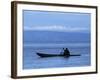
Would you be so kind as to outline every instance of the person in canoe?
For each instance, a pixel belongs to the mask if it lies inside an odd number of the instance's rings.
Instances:
[[[70,56],[70,50],[69,52],[68,48],[63,48],[64,52],[63,53],[64,56]]]

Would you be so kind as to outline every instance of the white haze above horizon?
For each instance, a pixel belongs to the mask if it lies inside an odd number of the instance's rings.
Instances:
[[[51,25],[53,26],[34,26],[30,27],[26,26],[24,27],[24,31],[51,31],[64,32],[85,32],[89,31],[89,29],[85,27],[73,27],[67,26],[69,27],[63,26]]]

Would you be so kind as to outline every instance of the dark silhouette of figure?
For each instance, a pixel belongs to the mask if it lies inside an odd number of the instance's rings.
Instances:
[[[70,52],[69,52],[68,48],[64,48],[66,49],[63,48],[64,51],[63,55],[66,56],[70,56]]]

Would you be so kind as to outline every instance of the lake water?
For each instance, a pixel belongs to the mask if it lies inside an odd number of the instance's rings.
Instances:
[[[90,57],[91,59],[90,55],[91,57],[90,50],[90,45],[87,43],[73,43],[59,44],[49,43],[45,44],[47,43],[43,44],[35,44],[32,43],[28,44],[24,44],[23,51],[24,51],[23,62],[23,69],[33,69],[46,68],[50,68],[65,67],[73,67],[86,66],[90,66],[91,64]],[[63,51],[62,50],[63,47],[67,47],[70,50],[71,54],[81,54],[81,56],[73,56],[68,58],[66,57],[52,57],[42,58],[37,55],[36,52],[43,52],[53,54],[59,54]]]

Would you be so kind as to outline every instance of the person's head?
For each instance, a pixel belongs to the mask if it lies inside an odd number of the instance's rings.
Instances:
[[[68,50],[68,48],[65,49]]]

